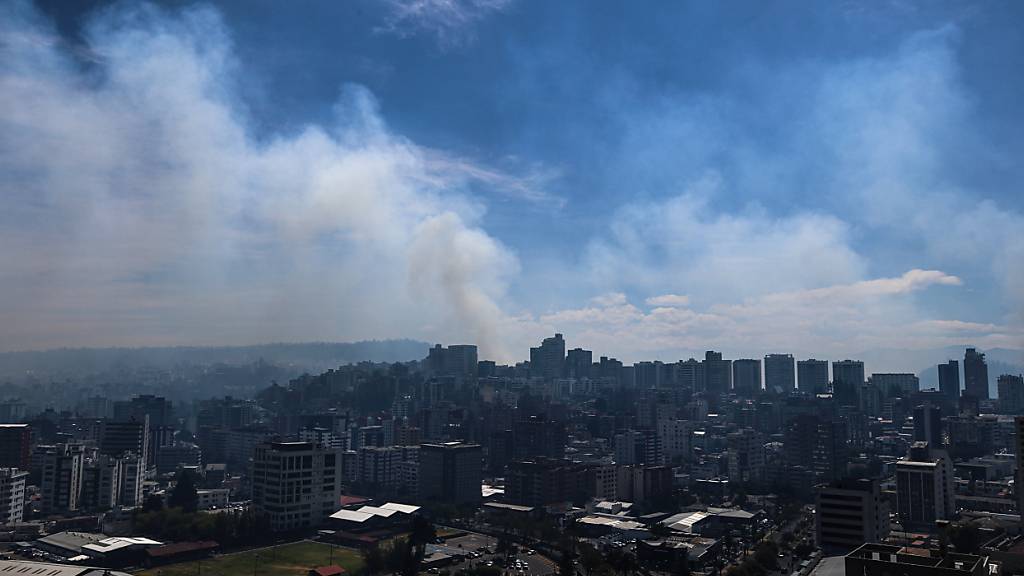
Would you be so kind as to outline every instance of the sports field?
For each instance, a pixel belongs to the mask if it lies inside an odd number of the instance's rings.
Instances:
[[[138,573],[142,576],[195,576],[199,575],[218,576],[305,576],[311,568],[326,565],[332,563],[340,565],[351,575],[357,574],[361,571],[363,563],[361,554],[355,550],[309,541],[295,543],[216,556],[201,562],[189,562],[158,567]]]

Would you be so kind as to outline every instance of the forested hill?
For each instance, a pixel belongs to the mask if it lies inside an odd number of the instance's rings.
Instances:
[[[314,373],[344,364],[364,361],[377,362],[402,362],[421,359],[427,355],[429,344],[407,339],[398,340],[364,341],[349,343],[318,342],[302,343],[276,343],[245,346],[197,347],[89,348],[61,349],[0,353],[0,379],[14,379],[30,374],[43,378],[65,377],[116,370],[131,370],[143,368],[164,369],[185,365],[244,364],[260,360],[280,366],[291,366]]]

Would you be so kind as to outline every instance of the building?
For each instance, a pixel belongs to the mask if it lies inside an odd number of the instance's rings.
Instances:
[[[762,387],[761,372],[761,361],[754,359],[737,359],[732,362],[733,376],[733,389],[736,394],[747,397],[751,397],[759,393]]]
[[[33,458],[40,471],[40,509],[45,514],[59,513],[77,510],[79,506],[78,500],[81,490],[82,472],[84,460],[84,451],[82,445],[68,444],[40,445],[35,447]]]
[[[826,392],[828,388],[829,378],[828,362],[824,360],[809,359],[797,362],[797,384],[800,392],[811,395]]]
[[[866,542],[880,542],[887,538],[890,530],[889,507],[888,500],[882,497],[878,481],[870,479],[844,479],[820,487],[817,494],[815,514],[816,534],[816,542],[819,547],[834,550],[851,550]]]
[[[583,348],[576,348],[568,351],[566,359],[566,375],[570,378],[583,379],[590,378],[593,361],[592,351],[581,349]]]
[[[29,470],[31,461],[31,447],[32,441],[31,430],[28,424],[0,424],[0,468],[17,468],[23,470]]]
[[[628,430],[615,435],[615,462],[619,465],[639,465],[654,466],[664,464],[664,455],[660,438],[657,432],[653,430]]]
[[[407,478],[410,473],[415,474],[415,467],[410,471],[408,463],[418,463],[419,446],[390,446],[386,447],[363,447],[358,452],[358,470],[357,474],[358,482],[368,489],[393,492],[401,490],[408,492],[417,487],[407,485]]]
[[[984,353],[980,353],[974,348],[967,348],[965,352],[964,363],[964,395],[968,395],[977,400],[984,400],[989,399],[989,390],[988,369]]]
[[[252,469],[252,506],[257,513],[266,515],[272,531],[284,531],[318,526],[337,509],[341,494],[341,452],[306,442],[270,442],[257,445],[254,450]]]
[[[651,503],[659,505],[672,496],[673,478],[672,469],[666,466],[617,466],[616,498],[621,501],[633,502],[641,505]]]
[[[952,461],[944,451],[932,449],[926,442],[916,442],[912,445],[908,457],[897,462],[896,471],[897,495],[897,510],[899,519],[905,530],[920,530],[930,532],[936,530],[936,521],[951,519],[955,513],[954,479]]]
[[[148,419],[149,425],[155,428],[160,427],[170,427],[174,426],[172,403],[165,398],[152,395],[138,395],[130,400],[113,402],[113,420],[124,421],[132,420],[141,421]]]
[[[563,377],[565,373],[565,342],[561,333],[557,333],[552,337],[543,339],[541,345],[530,349],[530,376],[549,380]]]
[[[531,416],[526,418],[520,418],[513,421],[511,431],[512,453],[514,459],[524,460],[536,457],[545,457],[559,459],[564,457],[567,441],[567,434],[565,423],[538,416]]]
[[[668,419],[659,421],[657,425],[657,431],[665,457],[669,459],[681,458],[688,459],[692,457],[692,445],[691,438],[692,434],[698,427],[697,423],[688,420]]]
[[[437,444],[429,443],[421,444],[420,449],[419,483],[418,498],[425,502],[445,502],[455,504],[479,504],[482,498],[482,449],[479,445],[460,442],[449,442]]]
[[[699,361],[693,358],[687,360],[678,362],[676,370],[679,388],[693,392],[702,389],[704,380],[704,365]]]
[[[914,440],[928,442],[930,446],[938,448],[944,445],[942,429],[942,415],[940,407],[929,403],[918,406],[914,408],[913,418],[914,430]]]
[[[0,468],[0,525],[11,525],[21,523],[24,517],[25,489],[28,476],[28,472],[13,468]]]
[[[723,359],[721,352],[707,351],[702,365],[704,378],[703,387],[703,391],[713,396],[726,393],[732,388],[732,361]]]
[[[860,407],[860,392],[865,383],[865,374],[863,361],[843,360],[832,362],[832,387],[833,397],[837,405]]]
[[[949,359],[947,363],[938,365],[938,379],[939,389],[945,398],[949,407],[957,407],[959,402],[960,392],[960,372],[958,360]]]
[[[451,345],[446,348],[438,344],[428,351],[428,356],[426,360],[427,368],[434,376],[449,376],[461,379],[466,378],[475,378],[478,373],[478,351],[476,345]]]
[[[778,392],[787,393],[796,389],[796,377],[794,359],[791,354],[769,354],[764,357],[764,377],[765,389],[772,392]]]
[[[746,484],[751,483],[756,484],[762,482],[765,478],[765,454],[764,441],[761,434],[748,428],[727,435],[728,471],[730,482]]]
[[[117,505],[120,501],[120,496],[124,479],[124,460],[119,457],[101,455],[96,458],[87,459],[83,468],[80,504],[83,509],[94,510],[107,510]]]
[[[813,472],[815,483],[835,481],[846,477],[849,448],[847,441],[847,427],[844,421],[825,419],[813,414],[800,414],[789,421],[785,430],[783,450],[783,459],[787,470],[807,469]]]
[[[1024,510],[1024,489],[1019,488],[1024,486],[1024,466],[1022,466],[1021,457],[1016,458],[1015,485],[1018,510]],[[1014,420],[1016,444],[1016,450],[1015,454],[1020,455],[1024,454],[1024,416],[1016,416]],[[1021,524],[1024,528],[1024,514],[1021,514]]]
[[[1024,376],[1020,375],[1015,375],[1005,374],[998,377],[997,382],[997,387],[1000,413],[1015,415],[1024,412]]]
[[[905,398],[909,398],[915,393],[919,391],[920,385],[919,379],[915,374],[909,373],[873,373],[869,381],[877,387],[886,398],[896,397]]]
[[[588,467],[584,464],[562,459],[537,458],[529,461],[514,462],[509,465],[506,477],[506,500],[511,504],[539,507],[570,502],[580,506],[593,496],[594,492]]]
[[[865,543],[844,557],[845,574],[860,576],[989,576],[999,573],[998,566],[991,564],[987,556],[980,556],[950,552],[943,555],[938,549],[931,550],[876,543]]]
[[[133,418],[125,420],[104,420],[100,422],[99,439],[99,449],[102,454],[117,457],[129,452],[141,456],[144,462],[149,462],[149,425],[148,416],[144,414],[141,418]]]
[[[156,451],[156,456],[154,460],[158,473],[171,473],[176,472],[181,466],[194,466],[201,467],[203,463],[201,450],[197,445],[185,442],[177,442],[170,445],[159,447]]]

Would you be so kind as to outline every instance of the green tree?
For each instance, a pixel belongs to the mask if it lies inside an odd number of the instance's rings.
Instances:
[[[362,554],[366,573],[370,576],[374,576],[384,571],[386,567],[384,556],[378,546],[373,546],[363,550]]]
[[[172,508],[179,508],[185,512],[196,512],[198,505],[198,496],[196,486],[191,473],[183,469],[177,476],[175,485],[169,497],[168,506]]]

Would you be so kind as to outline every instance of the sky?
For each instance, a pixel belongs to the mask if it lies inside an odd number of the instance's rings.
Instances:
[[[480,345],[482,357],[516,362],[545,335],[563,332],[569,344],[624,359],[680,359],[713,348],[733,357],[779,352],[830,358],[891,347],[917,350],[967,344],[988,348],[1024,348],[1024,77],[1024,5],[1018,2],[549,2],[510,0],[401,0],[337,2],[68,2],[12,0],[0,7],[0,351],[87,346],[187,345],[399,338]]]

